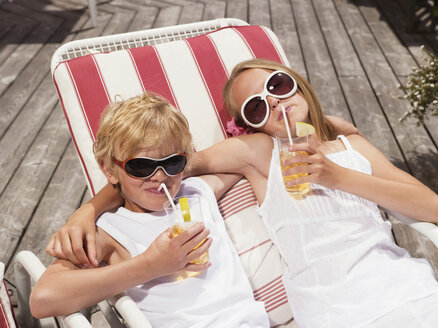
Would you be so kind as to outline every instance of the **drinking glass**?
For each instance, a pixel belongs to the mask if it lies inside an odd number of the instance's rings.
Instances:
[[[310,183],[303,183],[295,185],[287,185],[288,180],[289,181],[303,176],[307,176],[309,174],[302,172],[304,173],[300,173],[292,174],[287,176],[283,176],[283,181],[285,185],[286,190],[289,194],[292,197],[299,200],[304,199],[310,192]],[[288,166],[284,166],[283,163],[285,160],[297,155],[308,155],[308,153],[304,151],[292,152],[288,150],[290,143],[289,139],[278,136],[276,137],[277,144],[279,148],[279,156],[281,169],[282,171],[286,169],[301,165],[308,165],[305,163],[295,163]],[[308,142],[308,136],[300,137],[292,138],[293,144],[306,143]]]
[[[174,238],[175,237],[182,233],[182,232],[198,222],[204,223],[203,219],[201,203],[201,198],[198,196],[187,196],[173,199],[174,206],[172,206],[168,200],[164,205],[164,209],[168,217],[171,217],[172,226],[171,232]],[[205,264],[209,259],[208,251],[189,263],[195,264]],[[197,272],[188,272],[180,272],[179,280],[194,276],[200,274]],[[192,249],[194,250],[201,246],[205,240],[203,240],[195,247]],[[187,219],[190,217],[189,222]]]

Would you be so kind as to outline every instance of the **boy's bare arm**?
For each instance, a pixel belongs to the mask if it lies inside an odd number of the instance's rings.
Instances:
[[[156,278],[174,273],[183,269],[189,271],[204,271],[212,264],[208,262],[203,264],[195,264],[189,263],[207,251],[211,244],[211,240],[208,236],[210,231],[201,224],[195,224],[173,239],[169,229],[160,234],[149,247],[146,251],[134,257],[125,256],[121,253],[128,252],[101,229],[99,233],[99,260],[110,262],[107,266],[98,268],[80,269],[72,263],[66,260],[57,260],[49,266],[35,286],[30,298],[30,306],[33,315],[38,318],[68,314],[90,306],[102,300],[122,292],[128,289]],[[192,250],[201,243],[203,244],[195,250]]]

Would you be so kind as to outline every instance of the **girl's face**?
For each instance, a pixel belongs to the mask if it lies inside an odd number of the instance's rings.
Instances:
[[[169,176],[159,167],[151,177],[139,179],[131,177],[120,167],[116,165],[114,168],[114,175],[106,175],[110,183],[115,184],[120,183],[122,193],[125,200],[125,207],[134,212],[144,212],[159,211],[163,209],[163,205],[168,199],[163,189],[159,191],[158,189],[162,182],[165,184],[171,196],[174,197],[180,189],[184,171],[175,176]],[[161,159],[180,151],[175,151],[170,153],[162,151],[158,149],[146,149],[137,153],[134,157],[145,157]]]
[[[292,135],[295,136],[295,122],[308,122],[308,118],[309,110],[307,102],[302,95],[301,91],[297,90],[297,92],[288,98],[279,99],[268,95],[266,99],[269,105],[270,113],[269,117],[265,125],[256,130],[272,135],[279,134],[283,136],[287,135],[284,119],[281,107],[282,104],[285,109]],[[239,110],[247,98],[255,94],[263,92],[265,82],[267,78],[272,72],[264,69],[254,68],[242,72],[235,80],[232,87],[232,94],[234,103],[238,106]]]

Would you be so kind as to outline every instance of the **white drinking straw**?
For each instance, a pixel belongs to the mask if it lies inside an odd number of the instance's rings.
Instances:
[[[287,132],[290,145],[291,146],[293,145],[293,141],[291,136],[290,129],[287,117],[284,106],[282,104],[281,106],[282,111],[284,118],[285,124]]]
[[[176,214],[177,212],[177,210],[172,198],[170,195],[170,194],[165,184],[163,183],[161,183],[158,189],[159,192],[162,189],[164,189],[165,193],[167,196],[172,207]]]

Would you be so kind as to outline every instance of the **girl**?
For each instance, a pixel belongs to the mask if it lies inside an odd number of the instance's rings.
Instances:
[[[431,267],[425,260],[412,258],[394,243],[389,223],[382,220],[376,204],[425,221],[438,222],[438,196],[410,175],[392,165],[380,152],[359,135],[334,137],[333,130],[324,118],[317,98],[308,82],[292,70],[273,62],[262,60],[251,60],[240,64],[233,71],[223,91],[227,106],[238,127],[260,132],[226,140],[198,154],[198,174],[204,172],[234,172],[243,174],[250,182],[260,205],[259,211],[272,238],[289,267],[283,278],[294,315],[300,327],[435,327],[438,321],[438,285]],[[299,165],[281,172],[278,147],[272,137],[277,134],[287,136],[282,109],[283,105],[294,136],[296,122],[305,122],[314,125],[318,139],[315,147],[308,144],[292,146],[290,151],[305,151],[310,155],[300,155],[285,161],[284,166],[304,161],[307,165]],[[311,183],[312,193],[300,201],[290,197],[284,187],[282,175],[290,175],[304,171],[309,175],[293,180],[288,184]]]
[[[382,219],[376,204],[415,218],[438,223],[438,196],[410,175],[392,165],[379,151],[359,135],[336,136],[333,128],[323,115],[319,102],[309,83],[291,69],[274,62],[255,59],[236,65],[224,90],[224,98],[236,125],[231,127],[233,131],[246,134],[219,143],[201,152],[196,153],[193,174],[209,172],[231,172],[243,174],[251,184],[259,204],[259,211],[272,238],[288,265],[288,269],[283,278],[294,315],[300,327],[435,327],[438,320],[438,286],[430,265],[424,260],[411,258],[407,252],[396,245],[392,238],[390,224]],[[295,122],[304,122],[314,125],[317,137],[311,144],[295,145],[290,151],[304,151],[310,154],[293,157],[285,162],[285,166],[300,162],[308,163],[281,172],[278,149],[273,137],[277,134],[287,136],[281,107],[284,107],[292,134],[296,135]],[[288,182],[294,184],[310,182],[312,192],[305,199],[297,200],[289,196],[284,186],[282,176],[302,172],[309,175]],[[59,237],[48,246],[60,249]],[[76,238],[82,240],[80,233]]]

